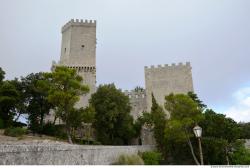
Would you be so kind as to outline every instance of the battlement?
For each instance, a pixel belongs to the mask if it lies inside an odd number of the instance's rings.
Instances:
[[[87,20],[79,19],[81,20],[77,19],[72,19],[63,26],[61,32],[62,30],[62,33],[72,26],[85,26],[92,27],[96,27],[96,20]]]
[[[84,72],[82,71],[87,72],[96,72],[96,67],[94,66],[81,66],[73,65],[70,65],[66,66],[66,67],[77,70],[79,72]],[[51,70],[52,72],[56,67],[57,66],[65,66],[65,65],[58,63],[55,62],[57,61],[52,61],[52,65]]]
[[[186,62],[185,64],[181,63],[177,63],[179,64],[172,63],[171,65],[166,64],[162,66],[163,65],[159,65],[157,66],[151,65],[150,67],[146,66],[143,68],[146,70],[162,69],[173,69],[186,67],[191,68],[191,66],[190,62]]]
[[[141,90],[130,90],[132,91],[125,90],[124,93],[125,95],[129,96],[130,100],[132,98],[138,99],[139,98],[145,98],[146,94],[146,93],[145,89]]]

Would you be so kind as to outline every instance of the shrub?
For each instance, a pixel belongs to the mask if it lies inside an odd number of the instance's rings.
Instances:
[[[25,133],[26,135],[27,130],[23,128],[19,127],[9,127],[11,128],[6,128],[4,132],[4,135],[15,137],[20,137],[24,135]]]
[[[46,135],[55,136],[57,131],[56,128],[57,127],[53,124],[49,122],[47,123],[43,126],[42,133]]]
[[[144,163],[142,159],[139,155],[121,155],[118,160],[118,161],[113,164],[117,165],[143,165]]]
[[[140,154],[146,166],[147,165],[159,165],[159,164],[161,160],[161,154],[159,152],[151,151],[146,151],[148,152],[144,152]]]
[[[52,123],[49,122],[44,125],[41,133],[47,135],[56,137],[60,139],[66,139],[67,137],[65,130],[65,126],[63,125],[55,125]]]

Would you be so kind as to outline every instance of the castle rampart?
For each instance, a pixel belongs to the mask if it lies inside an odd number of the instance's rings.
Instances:
[[[147,70],[156,70],[160,69],[160,70],[164,69],[168,70],[170,69],[174,69],[174,70],[178,68],[191,68],[191,66],[190,62],[186,62],[185,64],[181,63],[175,64],[177,63],[173,63],[170,65],[166,64],[164,65],[160,65],[156,66],[152,65],[150,67],[146,66],[144,67],[146,71]]]
[[[80,19],[73,20],[75,19],[72,19],[63,26],[61,31],[62,33],[68,29],[69,27],[74,26],[83,26],[96,27],[96,20],[84,20],[83,22],[83,19],[79,20]]]
[[[131,108],[131,115],[132,115],[134,119],[136,119],[140,116],[141,116],[143,111],[146,111],[146,91],[144,89],[141,89],[137,90],[130,90],[132,91],[125,90],[124,93],[126,95],[129,97]]]

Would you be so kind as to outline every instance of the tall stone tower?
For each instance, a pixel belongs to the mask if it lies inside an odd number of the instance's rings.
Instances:
[[[181,63],[180,62],[177,66],[176,64],[168,65],[167,64],[163,66],[159,65],[156,67],[153,66],[144,68],[145,72],[145,81],[146,93],[147,111],[150,111],[152,104],[152,98],[151,94],[153,93],[156,100],[162,107],[164,107],[165,97],[167,95],[171,93],[183,93],[185,94],[190,91],[193,91],[193,84],[192,77],[191,66],[189,62],[188,61],[185,65]]]
[[[90,90],[88,94],[81,96],[79,101],[76,106],[79,107],[84,107],[88,105],[88,101],[91,95],[95,92],[96,88],[96,21],[92,21],[84,20],[86,21],[75,19],[77,20],[72,19],[62,27],[61,55],[59,65],[63,65],[68,67],[76,69],[77,73],[83,78],[83,83],[88,85]]]

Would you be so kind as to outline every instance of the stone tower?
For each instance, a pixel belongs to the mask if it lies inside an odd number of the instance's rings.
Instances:
[[[152,104],[152,98],[151,94],[153,93],[155,98],[159,105],[163,106],[164,108],[165,96],[171,93],[183,93],[185,94],[190,91],[193,91],[193,84],[192,77],[191,66],[189,62],[188,61],[185,65],[181,63],[180,62],[177,66],[176,64],[168,65],[167,64],[163,66],[159,65],[156,67],[153,66],[144,68],[145,72],[145,81],[146,93],[147,111],[150,111]],[[168,116],[169,118],[169,114],[167,112]]]
[[[74,20],[72,19],[62,27],[61,55],[59,65],[63,65],[72,68],[76,69],[77,73],[83,78],[83,83],[89,85],[90,92],[85,95],[80,97],[80,101],[75,105],[78,107],[84,107],[88,105],[88,101],[91,95],[95,92],[96,88],[96,21],[88,20],[83,21],[78,19]]]

